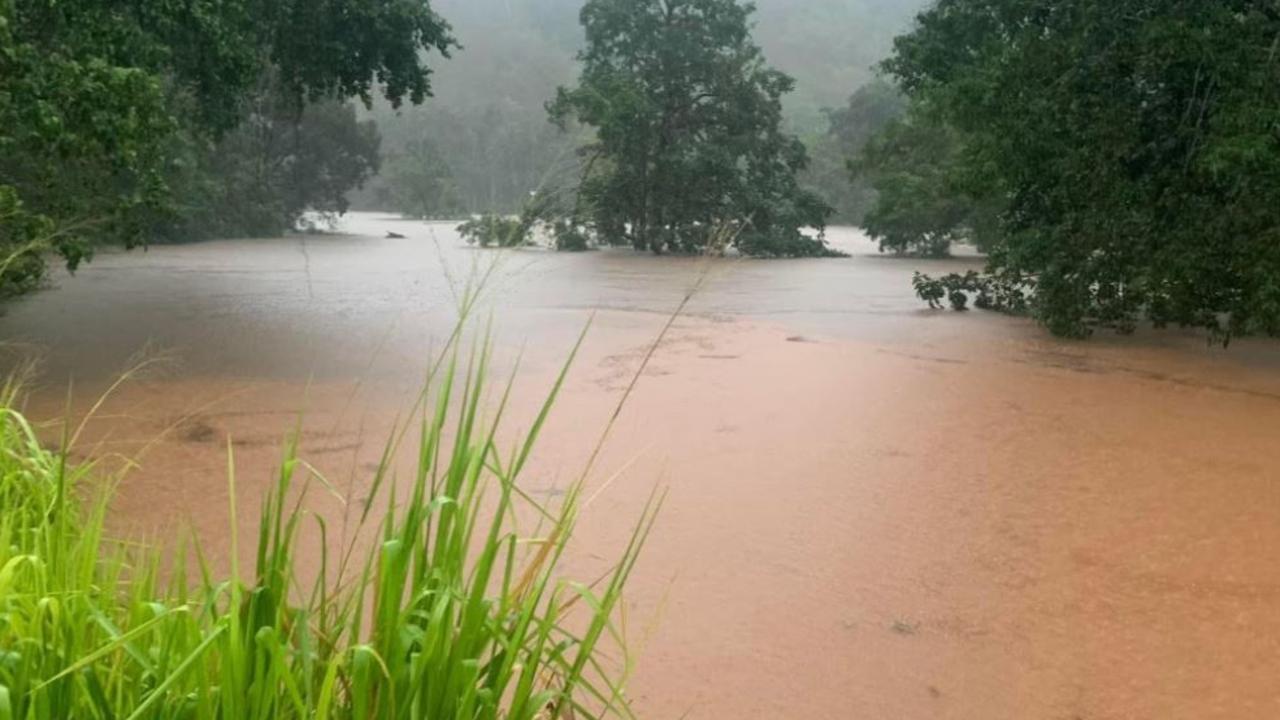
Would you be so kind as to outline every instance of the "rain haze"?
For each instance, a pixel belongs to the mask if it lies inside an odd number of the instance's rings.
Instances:
[[[1081,0],[1034,7],[1012,0],[283,0],[160,8],[146,2],[0,0],[0,404],[0,718],[740,718],[1229,719],[1280,717],[1280,261],[1280,12],[1263,0],[1219,4]]]

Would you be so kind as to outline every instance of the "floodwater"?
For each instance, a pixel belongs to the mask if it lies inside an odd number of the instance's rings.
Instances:
[[[974,259],[922,262],[880,257],[855,231],[835,229],[831,236],[855,256],[845,260],[757,261],[653,257],[620,250],[568,255],[529,250],[503,254],[481,314],[492,317],[499,365],[512,368],[520,355],[518,408],[531,409],[589,318],[595,317],[527,480],[531,492],[552,498],[574,479],[660,328],[691,289],[696,292],[639,379],[598,464],[595,496],[580,525],[573,566],[591,578],[613,557],[655,486],[668,497],[628,595],[630,636],[639,661],[630,689],[641,718],[913,718],[1086,720],[1280,718],[1280,345],[1256,340],[1216,349],[1195,333],[1153,333],[1079,343],[1053,340],[1027,321],[982,313],[930,312],[911,297],[910,272],[967,268]],[[305,411],[304,454],[330,477],[358,478],[376,459],[395,414],[406,409],[431,354],[450,330],[457,284],[497,253],[466,248],[449,226],[355,214],[341,236],[214,242],[104,255],[56,288],[10,304],[0,322],[13,357],[44,351],[43,373],[29,409],[39,418],[59,415],[73,378],[73,412],[81,412],[132,359],[153,358],[146,371],[117,390],[89,427],[96,449],[142,456],[116,504],[116,523],[163,538],[184,522],[215,538],[227,528],[226,449],[230,437],[245,497],[269,484],[281,437]]]

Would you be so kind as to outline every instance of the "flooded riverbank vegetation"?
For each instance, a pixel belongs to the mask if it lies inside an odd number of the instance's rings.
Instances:
[[[376,94],[392,104],[420,103],[432,92],[427,57],[438,58],[455,45],[447,24],[425,3],[277,1],[203,2],[170,6],[148,2],[99,3],[90,1],[2,0],[0,4],[0,207],[0,289],[9,295],[35,287],[43,274],[45,253],[54,252],[73,270],[104,242],[132,247],[168,237],[280,233],[306,208],[337,212],[345,208],[345,193],[377,168],[377,135],[343,104],[350,97],[369,103]]]
[[[690,0],[686,2],[652,3],[588,0],[581,13],[587,43],[578,58],[583,68],[577,86],[560,88],[548,110],[562,127],[574,119],[594,129],[593,141],[582,147],[583,169],[571,223],[585,222],[606,242],[658,253],[705,251],[719,226],[737,224],[731,244],[749,255],[794,257],[833,255],[821,237],[831,210],[818,196],[800,187],[797,175],[809,162],[801,140],[782,131],[782,96],[794,88],[794,79],[768,66],[750,35],[751,7],[732,0]],[[804,234],[806,227],[817,231],[816,238]]]
[[[540,186],[549,169],[568,171],[583,134],[563,134],[547,121],[545,104],[559,86],[573,86],[581,71],[574,58],[584,48],[584,29],[579,19],[585,0],[434,0],[431,5],[450,22],[463,47],[452,62],[438,64],[433,79],[438,101],[395,110],[380,102],[368,116],[376,121],[383,137],[384,172],[353,198],[357,208],[450,219],[480,213],[518,214],[532,189]],[[832,222],[858,224],[867,202],[865,183],[850,188],[843,160],[856,148],[843,142],[859,132],[830,134],[826,108],[843,107],[852,93],[874,79],[874,65],[891,50],[893,36],[908,29],[915,13],[926,0],[757,0],[751,19],[751,37],[762,49],[767,63],[797,80],[793,91],[782,96],[784,127],[807,145],[811,165],[801,173],[801,184],[838,210]],[[416,197],[404,194],[402,179],[414,177],[427,192]],[[419,198],[432,202],[425,209]]]
[[[791,17],[772,5],[729,1],[508,3],[501,9],[444,4],[470,24],[478,53],[539,49],[509,80],[525,90],[500,87],[503,103],[475,102],[511,64],[458,73],[443,101],[474,120],[462,138],[456,124],[405,111],[432,93],[432,71],[459,45],[445,19],[427,4],[218,3],[195,15],[146,5],[4,0],[0,4],[0,293],[11,297],[41,285],[50,254],[74,269],[104,243],[131,247],[162,240],[271,235],[346,211],[352,194],[384,169],[383,185],[358,198],[425,218],[481,212],[468,235],[480,245],[525,244],[539,225],[548,244],[563,249],[620,244],[655,252],[698,253],[731,226],[730,244],[749,256],[786,257],[834,254],[820,234],[835,210],[862,223],[886,253],[946,257],[954,243],[972,244],[988,256],[988,271],[966,305],[1001,307],[992,297],[1010,297],[1056,335],[1083,337],[1100,327],[1128,332],[1141,324],[1197,326],[1219,338],[1280,332],[1278,145],[1274,7],[1252,0],[1223,5],[1077,2],[1053,12],[1011,3],[936,2],[908,26],[909,7],[891,11],[869,0],[847,17],[818,2]],[[832,97],[830,77],[794,55],[797,27],[832,41],[829,26],[855,17],[887,37],[903,29],[876,79],[845,68],[851,93],[844,109],[821,112],[816,97]],[[973,282],[944,277],[946,295]],[[543,103],[567,133],[548,124]],[[774,70],[774,56],[795,72]],[[539,206],[548,191],[560,200]]]
[[[1280,716],[1280,574],[1274,474],[1280,459],[1280,342],[1242,335],[1280,336],[1280,5],[1262,0],[0,0],[0,720],[585,720],[589,718],[1248,718]]]
[[[810,160],[803,142],[785,131],[782,98],[796,87],[794,79],[768,66],[751,34],[753,7],[733,0],[696,0],[668,4],[589,0],[580,11],[586,44],[577,57],[582,69],[576,86],[561,86],[547,106],[552,122],[581,145],[563,153],[571,158],[567,168],[552,167],[521,205],[519,215],[507,217],[487,212],[463,224],[458,230],[474,245],[507,247],[528,244],[535,226],[545,227],[556,249],[577,250],[592,246],[625,246],[658,254],[722,253],[730,249],[758,257],[830,257],[842,254],[828,247],[823,236],[832,208],[799,181]]]
[[[1007,1],[942,0],[921,15],[914,30],[899,38],[883,69],[909,96],[911,108],[868,152],[871,166],[887,164],[883,151],[911,132],[924,137],[916,146],[936,149],[911,155],[911,176],[925,182],[901,182],[902,174],[886,173],[873,219],[896,218],[902,222],[879,232],[888,239],[904,228],[924,246],[978,232],[989,257],[987,282],[1010,294],[1028,294],[1030,313],[1055,334],[1080,338],[1098,327],[1129,331],[1142,322],[1202,327],[1222,339],[1245,334],[1280,334],[1280,74],[1276,43],[1280,18],[1274,3],[1251,0],[1218,3],[1079,0],[1050,6]]]
[[[229,569],[209,563],[200,537],[159,545],[132,543],[105,529],[113,489],[131,469],[114,471],[111,457],[75,461],[79,429],[63,431],[57,451],[49,447],[18,409],[18,390],[11,384],[0,397],[0,677],[0,718],[32,720],[75,718],[308,719],[477,718],[534,720],[631,716],[625,688],[631,667],[619,601],[652,523],[656,503],[642,513],[621,555],[604,575],[580,583],[566,579],[562,560],[583,503],[581,480],[553,502],[538,502],[521,489],[522,474],[564,379],[563,371],[525,432],[516,438],[501,429],[512,387],[492,384],[487,344],[461,350],[458,335],[436,360],[410,422],[396,429],[372,475],[343,494],[298,454],[297,434],[286,442],[274,486],[263,503],[255,538],[238,537],[236,518],[253,499],[239,497],[232,439],[226,437]],[[402,444],[418,460],[410,477],[398,477],[392,468]]]

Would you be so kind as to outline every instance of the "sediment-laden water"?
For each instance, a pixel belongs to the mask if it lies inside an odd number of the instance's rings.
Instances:
[[[644,372],[600,460],[572,562],[588,577],[605,567],[656,484],[668,489],[667,501],[629,594],[629,631],[640,662],[630,688],[642,717],[975,718],[1265,718],[1280,712],[1280,344],[1251,340],[1222,351],[1194,333],[1151,333],[1079,343],[1054,340],[1024,320],[988,314],[929,312],[911,296],[911,271],[963,269],[974,259],[926,262],[881,257],[855,231],[835,229],[831,236],[852,258],[771,262],[657,257],[618,250],[571,255],[525,250],[504,254],[479,315],[493,320],[498,367],[520,367],[516,410],[524,424],[587,320],[595,318],[527,480],[531,493],[554,499],[576,476],[656,334],[692,287],[698,290]],[[450,227],[356,214],[341,235],[213,242],[104,255],[56,288],[11,303],[0,322],[12,359],[43,352],[42,373],[29,410],[40,418],[62,414],[69,378],[80,411],[139,356],[154,362],[116,392],[90,426],[86,449],[142,456],[115,506],[119,528],[164,537],[188,521],[213,545],[227,529],[225,457],[230,440],[247,497],[268,484],[281,438],[304,412],[304,454],[335,483],[358,491],[397,413],[405,410],[429,359],[451,327],[458,286],[496,253],[466,248]]]

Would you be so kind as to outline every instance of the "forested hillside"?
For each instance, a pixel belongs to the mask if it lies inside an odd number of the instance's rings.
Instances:
[[[442,0],[433,5],[451,24],[462,48],[432,76],[437,100],[424,106],[393,111],[384,104],[372,112],[383,135],[383,173],[356,199],[361,206],[394,209],[421,216],[448,216],[492,210],[513,212],[546,175],[564,166],[575,143],[548,123],[544,106],[558,86],[570,82],[577,72],[574,57],[583,43],[579,17],[582,0]],[[754,35],[769,63],[796,79],[796,89],[784,98],[788,126],[810,145],[812,168],[804,179],[832,205],[842,210],[851,193],[844,169],[844,156],[830,144],[825,108],[841,108],[851,94],[874,77],[874,65],[891,50],[893,36],[906,30],[925,0],[759,0]]]

